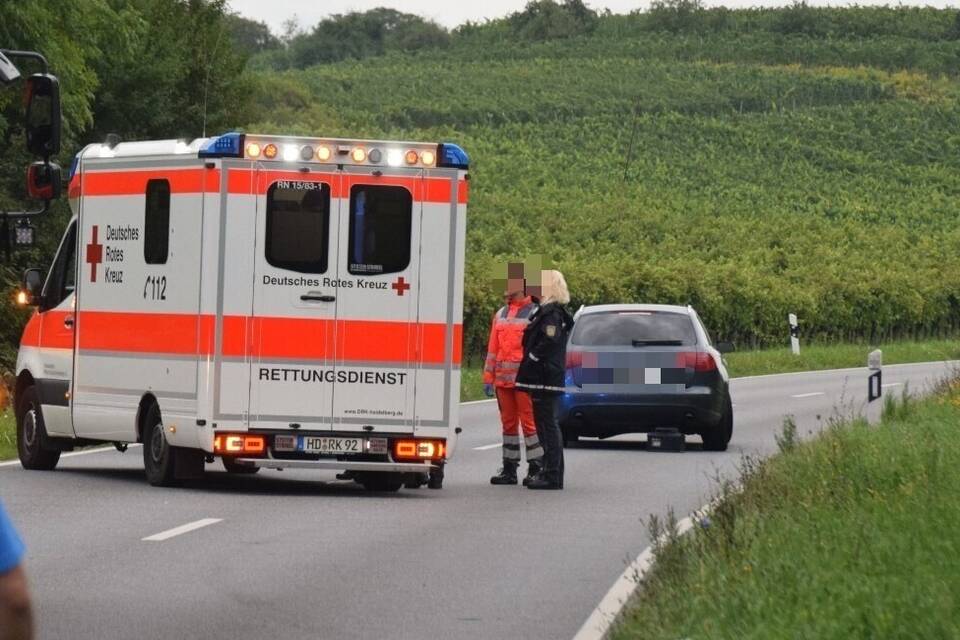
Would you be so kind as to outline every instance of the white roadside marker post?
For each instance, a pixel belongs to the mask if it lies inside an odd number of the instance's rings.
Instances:
[[[792,353],[795,355],[800,355],[800,347],[798,325],[798,320],[796,315],[792,313],[789,313],[788,318],[790,329],[790,336]]]
[[[866,414],[868,423],[873,424],[878,423],[882,413],[882,408],[881,403],[874,402],[882,397],[882,351],[878,349],[868,353],[868,370],[871,372],[868,377],[868,398]]]

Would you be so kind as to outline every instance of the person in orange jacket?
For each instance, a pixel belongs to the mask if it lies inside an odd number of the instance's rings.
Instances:
[[[528,473],[523,482],[525,487],[540,470],[543,451],[538,438],[530,395],[515,389],[515,379],[523,358],[522,339],[524,330],[537,307],[532,298],[526,295],[523,278],[508,277],[504,298],[506,304],[497,311],[493,318],[483,376],[485,394],[489,397],[496,395],[502,424],[503,450],[503,464],[497,475],[491,477],[490,482],[495,485],[517,485],[517,469],[521,460],[521,443],[525,445]]]

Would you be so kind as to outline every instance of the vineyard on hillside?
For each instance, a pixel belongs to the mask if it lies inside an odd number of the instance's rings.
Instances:
[[[487,319],[499,301],[488,276],[495,262],[542,254],[567,274],[575,305],[627,301],[690,303],[699,309],[716,337],[756,346],[783,341],[787,312],[798,313],[805,336],[833,340],[879,340],[910,336],[955,335],[960,329],[960,86],[955,75],[960,59],[960,41],[921,34],[951,27],[952,12],[927,11],[914,31],[889,28],[872,37],[850,33],[812,35],[732,28],[704,33],[648,32],[630,26],[641,17],[604,16],[594,34],[536,44],[494,40],[497,24],[479,27],[448,48],[414,55],[391,55],[260,76],[260,117],[247,128],[261,132],[454,140],[465,146],[472,158],[466,301],[467,354],[474,358],[483,351]]]

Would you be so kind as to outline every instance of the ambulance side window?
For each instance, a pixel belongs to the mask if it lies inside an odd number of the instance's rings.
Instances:
[[[169,240],[170,196],[170,186],[167,180],[156,179],[147,181],[146,196],[144,234],[144,256],[146,264],[166,264],[168,258]]]
[[[406,188],[394,186],[355,185],[351,188],[350,207],[348,271],[354,275],[377,275],[403,271],[410,264],[412,223],[412,195]]]
[[[76,266],[76,221],[70,225],[64,237],[57,255],[49,273],[42,292],[44,303],[44,309],[54,308],[63,302],[75,290]]]
[[[269,189],[267,195],[265,256],[268,263],[275,267],[303,273],[319,274],[327,272],[328,263],[330,188],[328,184],[313,182],[275,183]]]

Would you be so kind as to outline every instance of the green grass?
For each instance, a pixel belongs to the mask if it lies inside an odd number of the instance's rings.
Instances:
[[[2,460],[16,457],[17,453],[15,430],[15,421],[12,413],[8,411],[0,414],[0,460]]]
[[[730,375],[736,377],[803,371],[857,367],[866,366],[867,354],[875,348],[883,350],[883,364],[893,364],[960,359],[960,340],[935,340],[937,341],[895,342],[873,346],[862,344],[809,345],[801,344],[800,356],[793,355],[788,347],[777,349],[737,352],[725,355]]]
[[[889,412],[880,426],[871,427],[862,422],[832,424],[820,437],[803,443],[781,438],[782,453],[763,462],[746,460],[743,465],[743,492],[734,494],[728,487],[718,508],[688,535],[659,545],[655,566],[613,637],[617,638],[672,639],[681,638],[756,639],[960,638],[960,610],[955,606],[960,589],[960,514],[960,439],[956,438],[960,414],[960,385],[956,380],[941,395]],[[663,526],[652,522],[651,533],[663,532]]]

